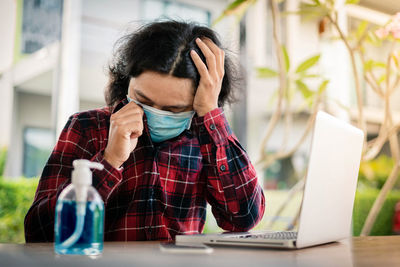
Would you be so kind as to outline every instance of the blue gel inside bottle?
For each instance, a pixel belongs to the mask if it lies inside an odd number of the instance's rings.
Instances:
[[[83,202],[78,204],[75,200],[63,199],[58,199],[56,206],[55,229],[55,252],[59,254],[97,255],[102,253],[103,249],[103,236],[104,206],[101,200]],[[83,215],[79,215],[77,211],[78,205],[85,205],[85,211]],[[64,242],[70,238],[70,242]],[[81,231],[76,229],[81,228]],[[82,216],[79,219],[78,216]],[[75,233],[75,239],[73,236]]]

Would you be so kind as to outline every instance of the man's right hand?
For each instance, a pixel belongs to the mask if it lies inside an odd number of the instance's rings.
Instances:
[[[114,167],[118,168],[128,159],[130,154],[136,146],[138,141],[138,137],[142,135],[143,127],[143,110],[140,106],[133,102],[130,102],[117,112],[112,114],[110,118],[110,124],[108,142],[104,154],[104,159]]]

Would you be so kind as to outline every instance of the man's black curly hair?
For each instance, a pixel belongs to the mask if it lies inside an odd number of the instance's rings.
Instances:
[[[191,22],[184,22],[170,20],[153,22],[140,27],[138,30],[124,36],[116,42],[114,56],[108,68],[110,80],[105,92],[105,99],[108,106],[112,108],[123,99],[127,96],[130,78],[138,76],[145,71],[153,71],[164,74],[168,74],[180,78],[187,78],[192,79],[194,88],[197,88],[200,80],[200,75],[190,55],[190,51],[193,49],[199,54],[204,63],[206,62],[205,58],[195,41],[197,37],[206,37],[212,40],[217,46],[221,47],[221,44],[215,32],[210,28]],[[222,107],[225,103],[231,103],[235,100],[233,93],[240,83],[238,72],[225,49],[225,59],[224,64],[225,72],[218,101],[218,105]]]

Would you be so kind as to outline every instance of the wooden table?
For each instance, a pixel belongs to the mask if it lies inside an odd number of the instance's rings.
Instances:
[[[87,256],[55,255],[52,243],[21,244],[0,244],[0,266],[39,266],[43,267],[50,266],[60,267],[65,266],[109,266],[113,267],[124,266],[155,266],[159,267],[170,266],[202,267],[211,266],[238,266],[242,267],[255,266],[373,266],[400,266],[400,236],[389,236],[385,237],[357,237],[339,242],[305,249],[288,251],[284,250],[226,247],[214,247],[213,254],[177,254],[161,252],[158,242],[105,242],[103,255],[93,257]]]

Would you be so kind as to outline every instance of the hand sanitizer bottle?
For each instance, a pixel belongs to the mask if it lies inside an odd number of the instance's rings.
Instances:
[[[104,204],[101,197],[92,185],[92,173],[89,168],[103,169],[103,164],[91,162],[88,160],[80,159],[73,162],[72,183],[65,188],[60,194],[56,204],[55,219],[55,252],[59,254],[97,255],[102,253],[103,248],[104,216]]]

